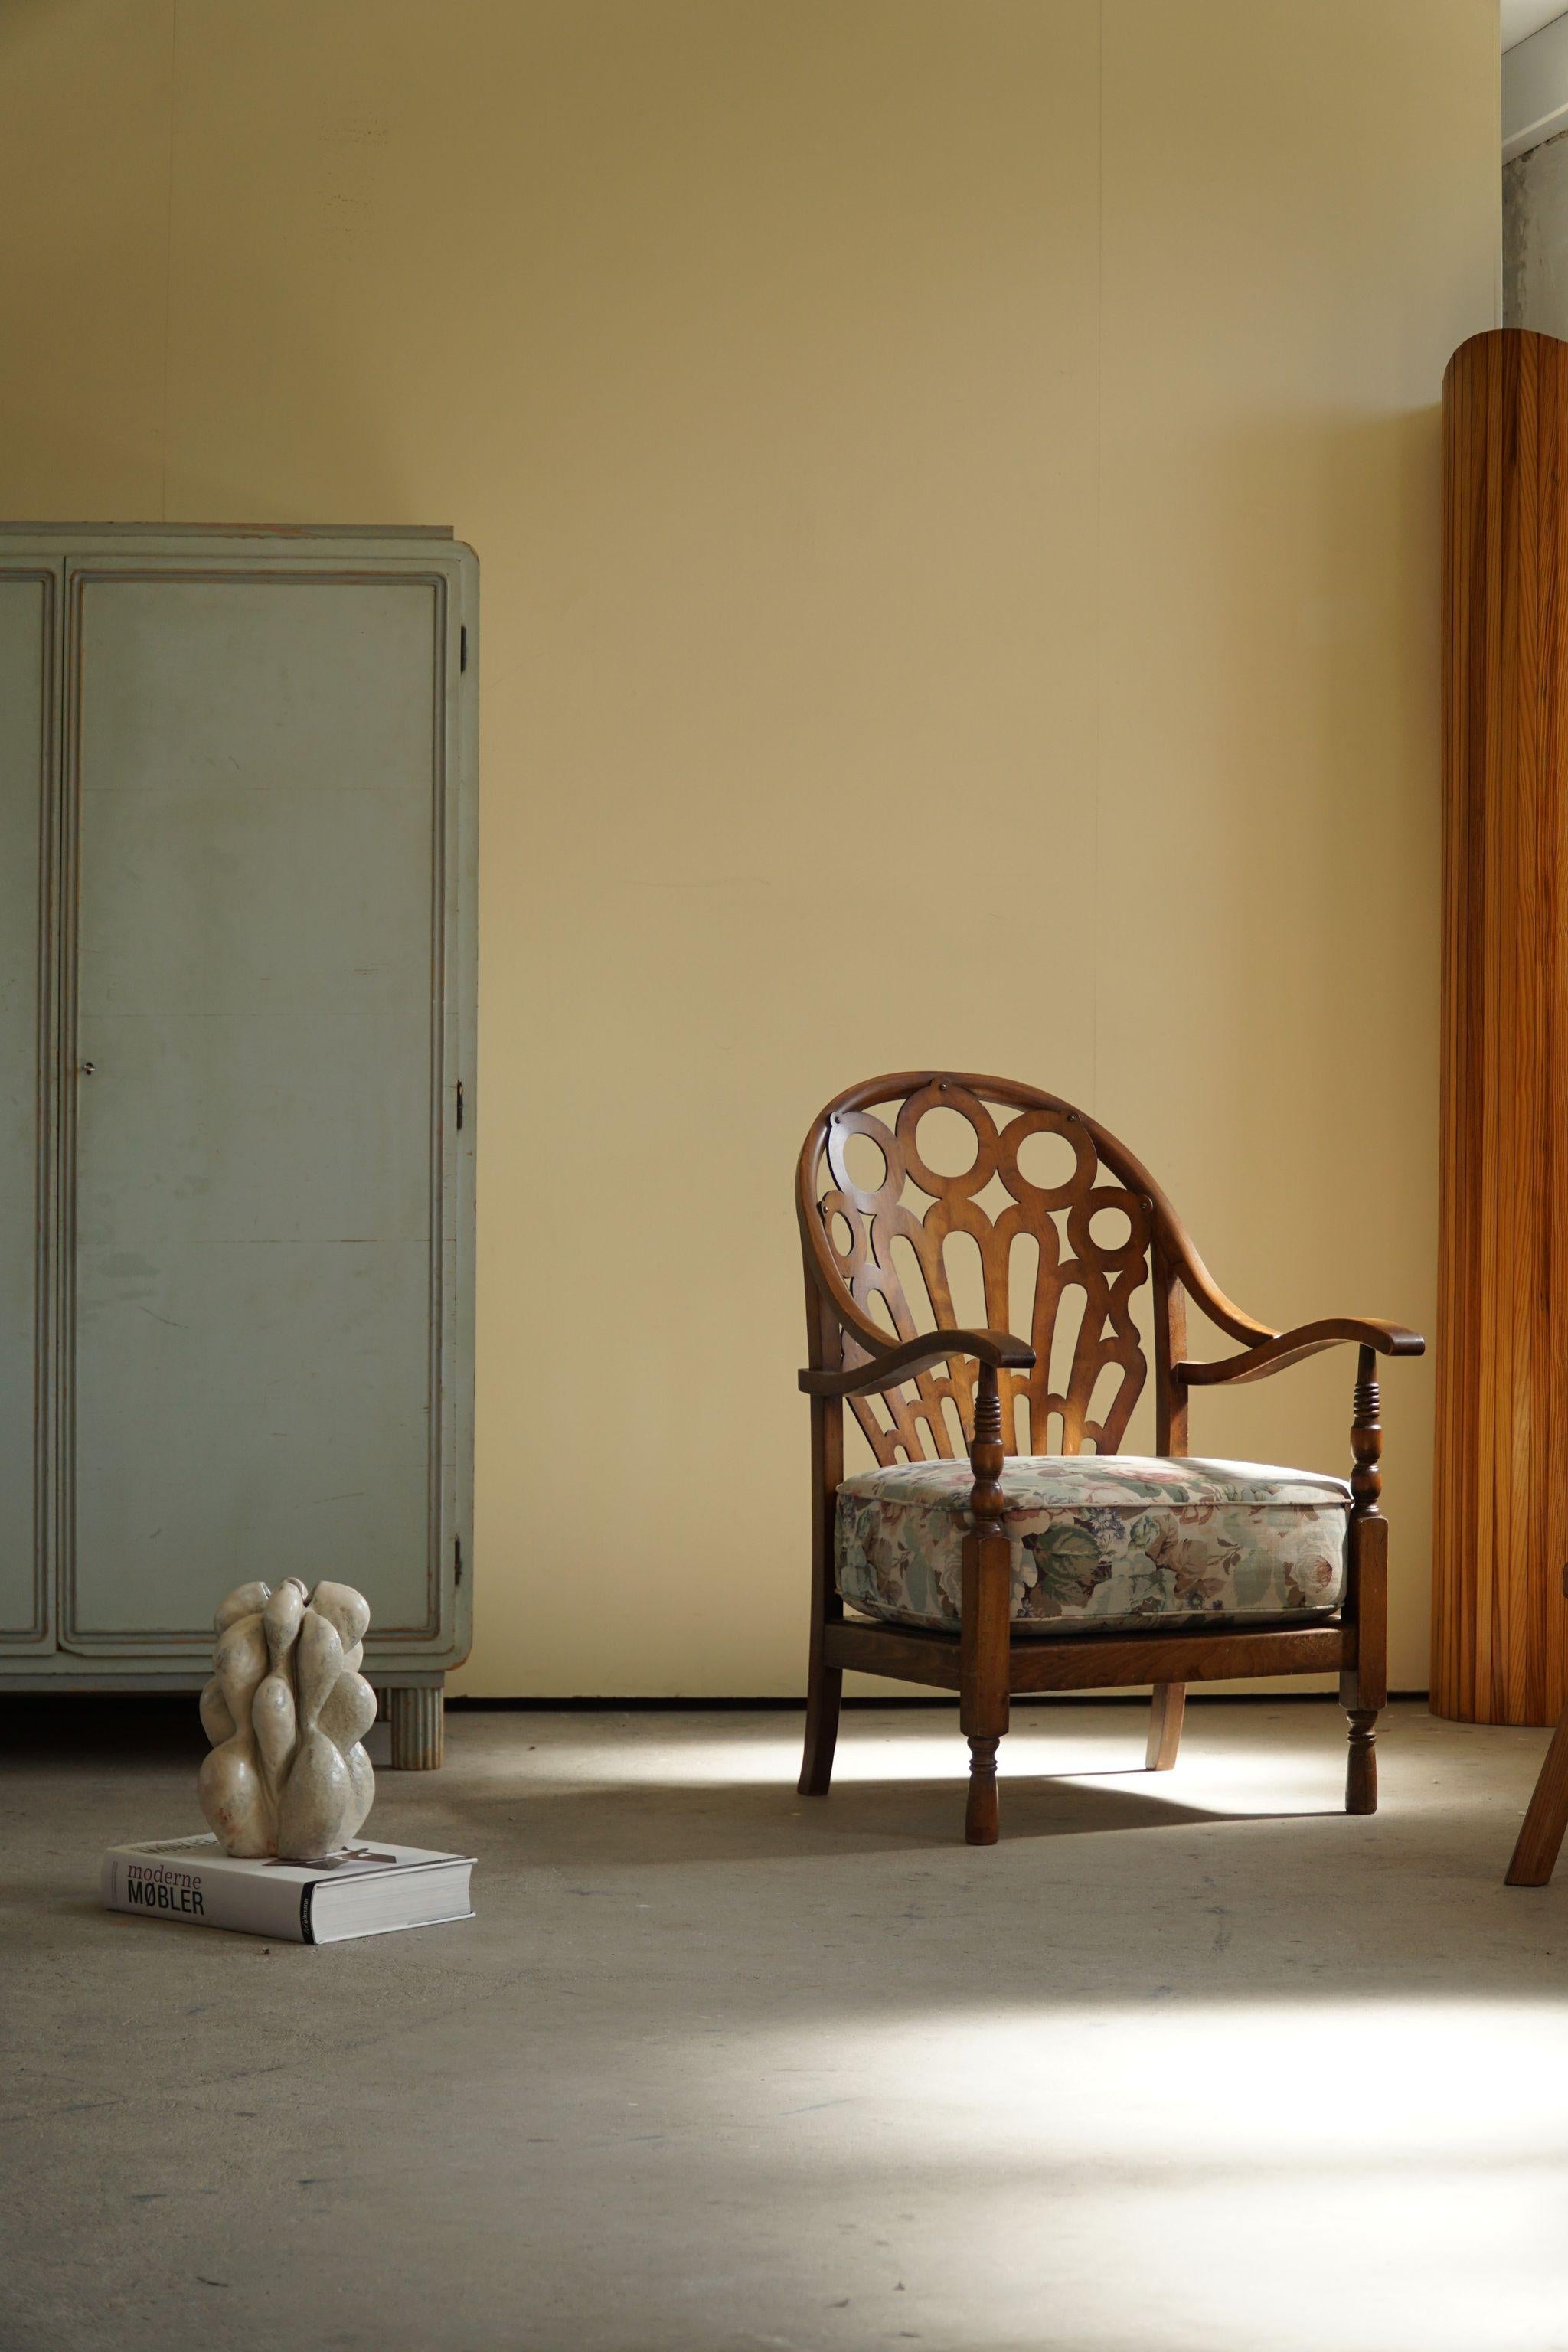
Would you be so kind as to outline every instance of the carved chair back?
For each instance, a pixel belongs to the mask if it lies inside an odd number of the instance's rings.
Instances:
[[[953,1073],[916,1072],[866,1081],[838,1096],[814,1121],[798,1162],[797,1203],[805,1255],[811,1363],[826,1370],[851,1369],[895,1339],[973,1322],[953,1309],[954,1252],[977,1249],[986,1328],[1027,1339],[1037,1354],[1033,1370],[1000,1372],[1004,1442],[1008,1452],[1115,1453],[1152,1369],[1132,1308],[1136,1294],[1153,1282],[1152,1328],[1159,1450],[1170,1450],[1173,1407],[1167,1369],[1184,1353],[1184,1297],[1173,1246],[1174,1213],[1141,1163],[1097,1122],[1063,1100],[1019,1083]],[[963,1454],[973,1433],[975,1364],[955,1355],[884,1391],[850,1402],[878,1463]],[[952,1173],[954,1129],[952,1113],[973,1133],[972,1162]]]

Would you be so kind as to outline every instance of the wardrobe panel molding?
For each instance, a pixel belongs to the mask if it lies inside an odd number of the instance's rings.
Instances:
[[[48,1349],[51,1260],[48,1219],[54,1135],[49,1038],[50,843],[57,817],[55,652],[59,580],[58,566],[0,559],[0,1201],[4,1201],[6,1241],[0,1261],[0,1393],[8,1402],[0,1421],[0,1657],[46,1651],[52,1641],[54,1615],[46,1506],[49,1429]]]

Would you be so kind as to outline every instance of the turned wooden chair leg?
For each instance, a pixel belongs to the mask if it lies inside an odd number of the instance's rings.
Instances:
[[[963,1547],[960,1725],[968,1740],[970,1758],[964,1833],[967,1843],[985,1846],[996,1843],[1000,1830],[995,1767],[998,1748],[1009,1725],[1008,1649],[1010,1635],[1010,1571],[1006,1539],[970,1535]]]
[[[808,1681],[803,1760],[797,1789],[802,1795],[826,1796],[829,1791],[840,1714],[843,1670],[827,1663],[825,1654],[829,1629],[842,1623],[844,1611],[836,1579],[836,1498],[843,1470],[843,1412],[839,1401],[812,1398],[813,1557]],[[824,1334],[819,1344],[826,1352],[830,1336]]]
[[[972,1844],[994,1844],[1000,1832],[995,1769],[997,1750],[1009,1721],[1009,1655],[1011,1633],[1011,1570],[1009,1547],[1002,1528],[1003,1494],[998,1481],[1004,1462],[999,1395],[994,1368],[982,1363],[976,1389],[971,1460],[976,1480],[970,1499],[974,1529],[964,1540],[962,1565],[960,1723],[970,1747],[970,1771],[965,1822],[965,1841]]]
[[[968,1742],[970,1752],[969,1779],[965,1814],[965,1843],[973,1845],[995,1844],[999,1836],[999,1811],[996,1780],[996,1759],[1000,1738],[970,1736]]]
[[[1147,1770],[1170,1770],[1176,1763],[1184,1713],[1185,1684],[1168,1682],[1154,1685],[1145,1760]]]
[[[797,1786],[799,1793],[825,1797],[829,1791],[839,1721],[843,1677],[842,1670],[822,1663],[819,1643],[814,1640],[809,1675],[802,1771]]]
[[[1345,1811],[1352,1815],[1370,1815],[1377,1811],[1378,1794],[1375,1729],[1379,1710],[1374,1708],[1348,1708],[1348,1746]]]
[[[1347,1592],[1343,1614],[1355,1640],[1355,1663],[1340,1676],[1340,1697],[1350,1722],[1345,1809],[1348,1815],[1369,1815],[1376,1812],[1378,1801],[1375,1729],[1378,1713],[1386,1702],[1387,1524],[1379,1510],[1381,1445],[1379,1384],[1373,1375],[1375,1359],[1370,1348],[1360,1349],[1351,1442],[1355,1465],[1351,1480],[1352,1505],[1348,1533]]]
[[[1550,1881],[1568,1825],[1568,1713],[1566,1709],[1559,1721],[1539,1776],[1507,1871],[1505,1883],[1510,1885],[1543,1886]]]

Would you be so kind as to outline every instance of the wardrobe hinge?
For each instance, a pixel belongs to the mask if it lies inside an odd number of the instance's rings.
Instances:
[[[464,1090],[463,1082],[458,1080],[456,1088],[456,1128],[461,1129],[464,1123]]]
[[[461,1540],[459,1537],[454,1538],[454,1584],[460,1584],[463,1577],[463,1563]]]
[[[466,625],[462,625],[459,631],[459,672],[466,671],[468,661],[468,635]]]

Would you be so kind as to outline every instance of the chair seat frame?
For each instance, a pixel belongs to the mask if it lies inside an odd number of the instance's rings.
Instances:
[[[970,1758],[964,1836],[971,1844],[994,1843],[999,1826],[995,1763],[1013,1696],[1150,1685],[1154,1689],[1145,1764],[1164,1770],[1176,1762],[1187,1685],[1236,1677],[1335,1674],[1350,1728],[1345,1811],[1368,1815],[1377,1808],[1375,1725],[1386,1699],[1387,1524],[1381,1508],[1381,1398],[1376,1359],[1421,1355],[1425,1342],[1414,1330],[1373,1318],[1330,1318],[1281,1332],[1246,1315],[1215,1284],[1170,1202],[1140,1162],[1099,1124],[1062,1099],[1020,1083],[970,1074],[929,1071],[881,1076],[844,1091],[814,1121],[798,1160],[796,1195],[805,1279],[809,1360],[798,1381],[811,1400],[813,1574],[808,1693],[801,1794],[828,1793],[846,1670],[956,1692]],[[864,1129],[870,1110],[897,1101],[919,1116],[939,1105],[989,1123],[988,1105],[1015,1108],[1031,1127],[1065,1134],[1118,1182],[1115,1204],[1130,1209],[1148,1271],[1132,1287],[1152,1284],[1156,1454],[1186,1455],[1190,1391],[1254,1381],[1340,1343],[1356,1346],[1345,1591],[1336,1617],[1307,1624],[1016,1636],[1011,1624],[1011,1550],[1003,1522],[1003,1383],[1035,1368],[1037,1347],[1001,1328],[961,1329],[940,1314],[935,1330],[889,1332],[868,1312],[864,1282],[879,1283],[874,1196],[838,1190],[828,1196],[841,1215],[865,1210],[871,1254],[837,1249],[819,1179],[837,1130]],[[908,1400],[908,1384],[939,1363],[956,1375],[973,1483],[963,1553],[960,1628],[955,1633],[909,1628],[847,1614],[836,1580],[835,1518],[844,1468],[844,1402],[857,1399]],[[1114,1452],[1131,1404],[1094,1424],[1086,1418],[1095,1363],[1063,1416],[1064,1451],[1076,1452],[1089,1434],[1101,1453]],[[1189,1301],[1240,1350],[1215,1360],[1188,1358],[1185,1313]],[[891,1441],[908,1445],[907,1410]],[[845,1269],[858,1262],[860,1295]]]

